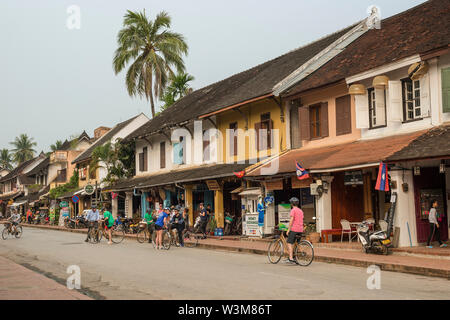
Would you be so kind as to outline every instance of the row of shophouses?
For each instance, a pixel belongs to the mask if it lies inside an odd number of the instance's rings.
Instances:
[[[191,93],[151,120],[141,114],[111,128],[96,128],[93,139],[84,132],[79,138],[65,143],[62,149],[54,152],[48,157],[41,155],[23,164],[0,178],[3,206],[36,206],[44,210],[50,206],[52,199],[47,198],[50,189],[69,180],[72,171],[77,166],[79,174],[79,189],[63,196],[57,201],[68,201],[72,215],[80,213],[100,198],[111,203],[113,214],[138,218],[149,208],[178,204],[190,208],[190,223],[196,219],[200,202],[211,205],[219,228],[224,226],[224,213],[243,218],[243,234],[254,236],[271,235],[277,223],[285,221],[289,209],[288,200],[296,195],[305,214],[305,222],[316,222],[317,231],[340,228],[340,220],[361,221],[370,217],[378,221],[384,219],[391,204],[391,192],[397,193],[394,225],[399,233],[398,246],[409,246],[424,242],[428,235],[427,213],[432,199],[437,199],[443,219],[442,238],[448,239],[448,210],[450,203],[450,122],[450,0],[430,1],[381,21],[381,28],[372,28],[369,22],[371,17],[272,60]],[[111,185],[105,185],[106,168],[100,166],[93,175],[89,174],[89,163],[95,147],[120,138],[124,141],[135,141],[136,172],[134,177]],[[380,163],[387,163],[391,189],[387,192],[375,190]],[[296,162],[309,171],[310,178],[301,180],[297,179]],[[97,188],[95,195],[89,195],[85,188],[88,184]],[[264,204],[263,217],[258,212],[258,203]],[[81,200],[76,203],[70,200],[75,194]]]

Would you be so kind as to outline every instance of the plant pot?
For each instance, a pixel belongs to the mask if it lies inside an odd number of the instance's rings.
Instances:
[[[310,233],[307,237],[307,241],[308,240],[312,243],[316,243],[320,242],[320,233],[316,232],[314,232]]]

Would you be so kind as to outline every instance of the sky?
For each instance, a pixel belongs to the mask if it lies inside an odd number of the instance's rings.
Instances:
[[[151,117],[149,102],[128,95],[125,85],[125,72],[115,76],[112,66],[112,59],[117,46],[116,37],[121,27],[126,10],[144,10],[152,20],[162,10],[167,11],[172,19],[172,30],[184,35],[189,46],[189,53],[184,59],[187,72],[196,78],[191,84],[194,89],[198,89],[269,60],[309,43],[328,34],[333,33],[365,18],[369,6],[378,5],[383,19],[424,2],[423,0],[314,0],[230,0],[226,1],[210,0],[69,0],[1,0],[0,8],[0,148],[12,149],[10,142],[21,133],[26,133],[38,143],[34,150],[47,152],[56,140],[64,140],[85,130],[91,137],[95,128],[102,126],[111,127],[142,112]],[[66,10],[74,4],[80,9],[80,28],[68,29],[67,24],[73,13]]]

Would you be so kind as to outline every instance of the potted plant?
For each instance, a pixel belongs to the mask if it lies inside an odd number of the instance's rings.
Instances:
[[[304,231],[306,235],[306,240],[310,241],[312,243],[316,243],[320,242],[320,233],[318,232],[316,232],[316,224],[314,223],[310,223],[306,225],[304,225]]]
[[[216,220],[214,216],[211,216],[209,223],[209,231],[211,235],[214,235],[214,232],[217,226],[217,224]]]

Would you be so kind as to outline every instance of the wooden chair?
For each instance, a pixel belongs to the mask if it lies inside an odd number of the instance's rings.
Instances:
[[[352,239],[352,234],[354,233],[356,237],[356,230],[352,230],[351,226],[348,220],[342,218],[340,222],[342,227],[341,238],[341,242],[343,242],[343,238],[344,234],[348,234],[349,240],[350,243]]]

